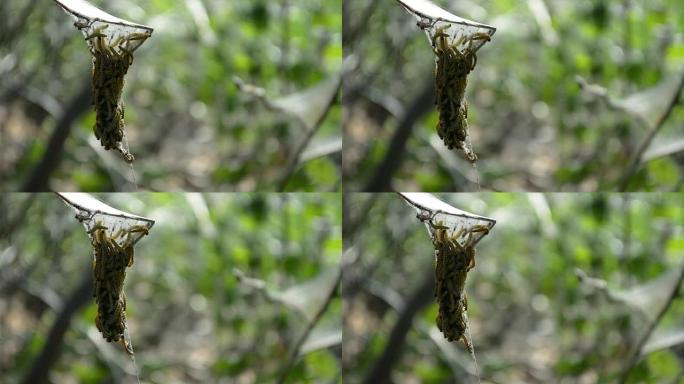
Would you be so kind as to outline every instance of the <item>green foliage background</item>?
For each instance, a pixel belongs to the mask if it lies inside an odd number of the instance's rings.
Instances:
[[[234,77],[264,88],[269,99],[297,93],[338,75],[341,69],[341,1],[310,0],[303,2],[193,0],[185,2],[161,0],[107,2],[100,0],[92,3],[117,16],[152,26],[155,30],[152,37],[136,52],[134,62],[126,78],[124,93],[128,141],[136,159],[135,167],[140,188],[158,190],[276,190],[275,183],[295,145],[302,140],[305,130],[301,122],[280,112],[272,111],[250,97],[240,93],[234,83]],[[47,141],[62,110],[71,98],[90,81],[91,58],[81,33],[74,28],[72,19],[52,1],[32,2],[9,0],[0,5],[0,55],[4,63],[0,71],[0,107],[4,153],[0,161],[0,172],[5,190],[16,190],[47,149]],[[124,181],[131,170],[115,156],[101,156],[91,134],[96,115],[89,109],[68,138],[62,163],[51,183],[58,190],[112,191],[127,188]],[[340,190],[340,150],[307,160],[286,186],[288,190]],[[332,140],[340,141],[341,106],[336,102],[308,149],[313,150]],[[303,101],[302,109],[311,108]]]
[[[626,293],[627,304],[646,303],[646,315],[655,316],[672,288],[648,289],[644,284],[661,276],[684,268],[684,197],[680,194],[443,194],[437,196],[458,208],[497,219],[496,227],[476,247],[476,266],[468,275],[466,284],[469,324],[483,382],[506,383],[515,382],[538,383],[613,383],[627,356],[631,344],[645,329],[645,319],[623,302],[609,301],[607,296],[581,283],[576,274],[576,267],[595,278],[605,279],[611,293]],[[386,347],[389,334],[397,322],[402,306],[433,271],[434,250],[426,228],[415,218],[417,212],[395,194],[354,194],[345,203],[345,266],[343,288],[345,304],[344,353],[345,381],[360,382],[368,373]],[[457,377],[459,382],[474,382],[472,359],[461,343],[447,343],[436,327],[437,305],[431,297],[413,322],[392,377],[397,382],[442,383]],[[684,378],[684,350],[679,340],[674,346],[651,353],[636,366],[629,383],[680,383]],[[676,299],[654,332],[665,341],[674,334],[684,335],[684,299]],[[631,288],[643,288],[638,294]]]
[[[112,206],[157,220],[148,237],[142,238],[136,247],[135,264],[128,270],[125,285],[128,324],[143,382],[234,382],[238,383],[274,381],[282,368],[295,341],[304,329],[307,320],[290,306],[267,299],[265,295],[238,281],[233,272],[235,267],[247,276],[262,280],[274,296],[300,287],[297,297],[304,302],[314,302],[327,294],[334,279],[307,285],[311,281],[339,270],[342,248],[340,194],[208,194],[139,194],[103,194],[95,196]],[[74,218],[74,212],[52,194],[40,194],[30,200],[28,195],[3,195],[2,210],[0,317],[0,368],[5,383],[15,382],[23,375],[42,348],[60,305],[92,270],[92,250],[84,228]],[[53,380],[95,383],[134,379],[122,370],[133,368],[121,346],[106,343],[95,327],[96,304],[89,298],[87,306],[71,321],[58,362],[51,372]],[[337,340],[303,355],[288,376],[288,382],[339,382],[342,301],[337,295],[314,329],[309,342],[332,333]],[[7,226],[15,217],[22,217],[17,227]],[[21,209],[28,201],[29,207],[24,216]]]
[[[617,2],[598,0],[567,1],[563,0],[514,1],[510,0],[437,0],[437,4],[460,16],[495,26],[497,30],[492,40],[479,51],[477,68],[469,75],[466,96],[469,103],[468,118],[474,148],[479,157],[477,171],[483,188],[498,191],[530,190],[553,191],[590,191],[615,190],[631,156],[646,136],[646,127],[626,112],[611,109],[601,100],[582,93],[575,76],[605,87],[611,96],[621,100],[663,84],[675,85],[684,74],[684,11],[679,0],[640,0]],[[345,0],[344,37],[345,56],[354,66],[345,83],[345,145],[344,176],[350,190],[362,190],[386,155],[402,114],[433,78],[434,56],[425,34],[415,25],[417,20],[394,1]],[[446,150],[436,134],[438,114],[432,107],[413,129],[391,185],[397,191],[477,191],[477,173],[459,152]],[[678,143],[677,151],[651,159],[634,175],[627,189],[637,191],[662,190],[681,190],[684,177],[684,108],[676,107],[648,151],[663,150],[668,144]],[[628,107],[628,112],[640,112],[645,119],[655,120],[672,97],[661,89],[646,95]]]

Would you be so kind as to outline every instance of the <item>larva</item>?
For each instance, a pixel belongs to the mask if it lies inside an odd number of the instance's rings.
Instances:
[[[465,285],[467,274],[475,265],[474,237],[471,235],[476,232],[489,232],[489,227],[478,225],[468,229],[462,229],[453,235],[449,235],[448,229],[439,222],[434,226],[433,244],[435,249],[435,278],[436,282],[435,297],[439,307],[439,312],[435,322],[439,329],[449,341],[462,340],[469,349],[470,345],[465,335],[467,324],[465,312],[467,308],[467,298],[465,292]],[[466,236],[464,245],[460,244],[457,240],[462,236]]]
[[[124,339],[124,332],[126,328],[126,299],[123,286],[126,275],[126,268],[132,266],[134,257],[131,233],[140,232],[147,234],[148,228],[141,226],[135,226],[128,229],[119,231],[111,237],[107,234],[107,227],[98,221],[90,231],[92,245],[95,251],[95,258],[93,262],[93,274],[94,288],[93,295],[98,306],[95,322],[97,328],[108,342],[121,342],[127,351],[132,354],[130,346]],[[122,246],[115,240],[125,233],[127,237]]]
[[[452,44],[448,43],[450,35],[445,32],[450,26],[438,27],[432,38],[433,51],[437,57],[435,72],[435,86],[436,105],[439,112],[439,121],[437,127],[437,131],[440,138],[449,149],[457,148],[462,150],[466,155],[469,161],[474,162],[478,159],[476,154],[465,145],[467,134],[467,119],[468,109],[465,97],[465,91],[467,84],[467,76],[474,68],[477,62],[477,57],[473,45],[473,41],[482,40],[490,41],[491,37],[485,33],[476,33],[468,36],[464,36]],[[461,44],[466,44],[462,52],[458,48]]]
[[[107,28],[107,24],[96,29],[85,40],[94,40],[91,44],[91,53],[94,58],[94,62],[92,78],[93,100],[93,105],[96,112],[96,120],[94,128],[95,136],[106,150],[114,149],[120,152],[126,162],[132,163],[135,157],[123,147],[122,143],[124,132],[124,108],[121,99],[124,83],[124,77],[133,61],[133,55],[128,46],[129,40],[140,40],[139,33],[125,38],[120,37],[111,42],[102,31]]]

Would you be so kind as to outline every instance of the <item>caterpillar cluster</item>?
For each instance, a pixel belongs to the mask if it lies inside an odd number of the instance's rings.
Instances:
[[[121,342],[129,354],[133,354],[132,349],[124,338],[124,332],[126,328],[126,299],[123,287],[127,268],[132,266],[134,262],[134,255],[133,246],[130,235],[134,232],[143,232],[147,234],[148,228],[137,225],[135,229],[122,230],[110,237],[107,233],[107,228],[100,223],[96,223],[90,231],[92,245],[95,251],[95,258],[93,262],[93,274],[94,288],[93,293],[97,306],[97,314],[95,320],[96,327],[108,342]],[[121,245],[115,240],[127,233],[126,241]]]
[[[435,323],[447,340],[452,341],[462,340],[467,346],[468,344],[465,334],[467,323],[465,312],[467,308],[467,299],[464,291],[465,283],[468,271],[474,267],[474,249],[461,246],[457,241],[455,237],[449,236],[447,229],[438,225],[435,230],[433,241],[435,249],[435,276],[436,282],[435,297],[439,307],[439,312]]]
[[[134,156],[123,146],[122,142],[124,135],[124,107],[121,99],[124,83],[124,78],[133,61],[133,56],[130,42],[134,40],[141,40],[148,36],[141,34],[135,34],[125,37],[120,37],[111,42],[103,32],[107,25],[95,29],[85,40],[93,39],[90,51],[94,58],[92,78],[93,100],[93,106],[96,112],[96,121],[93,129],[96,137],[106,150],[114,149],[120,152],[125,161],[131,164],[134,160]]]
[[[467,37],[463,37],[453,44],[449,44],[449,36],[445,31],[451,26],[439,27],[432,38],[434,52],[437,58],[435,73],[435,103],[439,112],[439,121],[437,127],[437,131],[440,138],[449,149],[457,148],[463,151],[469,161],[473,162],[477,161],[477,156],[465,143],[467,136],[467,119],[468,109],[465,97],[465,91],[467,84],[467,76],[475,67],[477,59],[472,42],[478,40],[490,41],[490,35],[483,33],[478,33]],[[467,43],[462,53],[458,48],[458,45]]]

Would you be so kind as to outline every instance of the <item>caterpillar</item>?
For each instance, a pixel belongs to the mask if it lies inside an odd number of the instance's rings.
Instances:
[[[108,228],[100,222],[96,223],[89,232],[91,236],[91,243],[95,251],[95,257],[93,261],[93,279],[94,285],[93,296],[97,305],[97,314],[95,320],[95,324],[98,330],[108,342],[121,342],[128,353],[133,354],[131,346],[124,338],[124,332],[126,328],[126,297],[123,291],[123,286],[126,275],[126,268],[131,267],[134,261],[133,240],[132,233],[142,232],[145,236],[148,232],[148,228],[143,226],[134,226],[127,229],[122,229],[110,237],[107,232]],[[122,246],[116,240],[126,235]]]
[[[489,41],[491,38],[489,34],[483,33],[477,33],[467,36],[463,36],[452,44],[448,43],[450,35],[445,32],[451,25],[438,27],[432,38],[433,50],[437,58],[435,72],[435,103],[439,113],[439,121],[437,127],[437,132],[440,138],[449,149],[457,148],[463,151],[470,162],[477,162],[477,156],[465,143],[467,136],[467,121],[468,107],[465,98],[465,91],[467,84],[467,76],[474,68],[477,62],[477,57],[473,45],[473,41],[482,40]],[[466,45],[462,52],[458,48],[461,44]]]
[[[135,160],[134,156],[123,146],[122,142],[124,135],[124,107],[121,99],[124,83],[124,77],[133,61],[131,41],[144,40],[148,35],[136,33],[124,37],[120,36],[112,41],[102,32],[109,25],[103,25],[93,30],[86,40],[92,40],[90,51],[94,58],[92,77],[93,104],[96,114],[96,121],[93,129],[95,135],[105,150],[114,149],[118,151],[126,162],[131,163]]]
[[[475,265],[475,254],[473,233],[480,232],[489,232],[489,227],[477,225],[467,229],[461,229],[453,235],[449,235],[448,228],[439,222],[432,226],[434,230],[433,243],[435,250],[435,297],[439,307],[436,324],[439,329],[448,341],[462,341],[471,350],[471,345],[465,334],[467,326],[467,297],[465,293],[465,285],[467,274]],[[465,241],[463,246],[457,240],[465,235]]]

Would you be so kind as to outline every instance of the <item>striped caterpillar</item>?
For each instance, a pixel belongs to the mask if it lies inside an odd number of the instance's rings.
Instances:
[[[473,162],[477,161],[477,156],[465,143],[467,136],[467,119],[468,109],[465,97],[465,91],[467,84],[467,76],[474,68],[477,62],[477,57],[473,45],[473,41],[480,40],[490,41],[491,37],[485,33],[477,33],[467,36],[463,36],[453,44],[449,44],[449,36],[445,31],[451,26],[444,26],[437,29],[432,37],[433,51],[437,57],[435,73],[435,86],[436,105],[439,112],[439,121],[437,127],[437,131],[440,138],[449,149],[456,147],[462,150],[469,161]],[[462,53],[457,47],[462,44],[466,44]]]
[[[133,61],[131,42],[146,39],[148,35],[137,33],[131,34],[125,37],[121,36],[110,42],[106,35],[102,32],[109,25],[104,25],[95,29],[85,40],[93,40],[90,51],[94,58],[94,62],[92,78],[93,100],[93,105],[96,112],[96,120],[94,128],[95,136],[106,150],[114,149],[120,152],[125,161],[131,164],[135,158],[122,144],[124,133],[124,107],[121,99],[124,83],[124,77]]]
[[[434,227],[433,244],[435,248],[435,276],[436,282],[435,297],[439,307],[439,311],[436,321],[437,327],[449,341],[462,340],[469,350],[473,348],[465,335],[467,324],[466,312],[467,308],[467,298],[465,292],[465,283],[467,274],[475,265],[475,254],[473,233],[480,232],[488,233],[489,228],[481,225],[474,226],[466,230],[462,228],[452,236],[449,235],[447,227],[438,222]],[[464,245],[460,244],[457,240],[462,236],[466,236]]]
[[[108,228],[98,221],[89,232],[91,236],[91,243],[95,251],[95,258],[93,262],[93,274],[94,288],[93,295],[98,306],[95,322],[97,328],[108,342],[121,342],[128,353],[133,354],[131,346],[124,338],[124,332],[126,328],[126,299],[123,287],[126,274],[125,269],[133,265],[134,259],[133,240],[132,233],[141,232],[146,235],[149,228],[142,226],[134,226],[125,230],[121,229],[111,237],[105,232]],[[116,239],[126,236],[123,245],[119,245]]]

